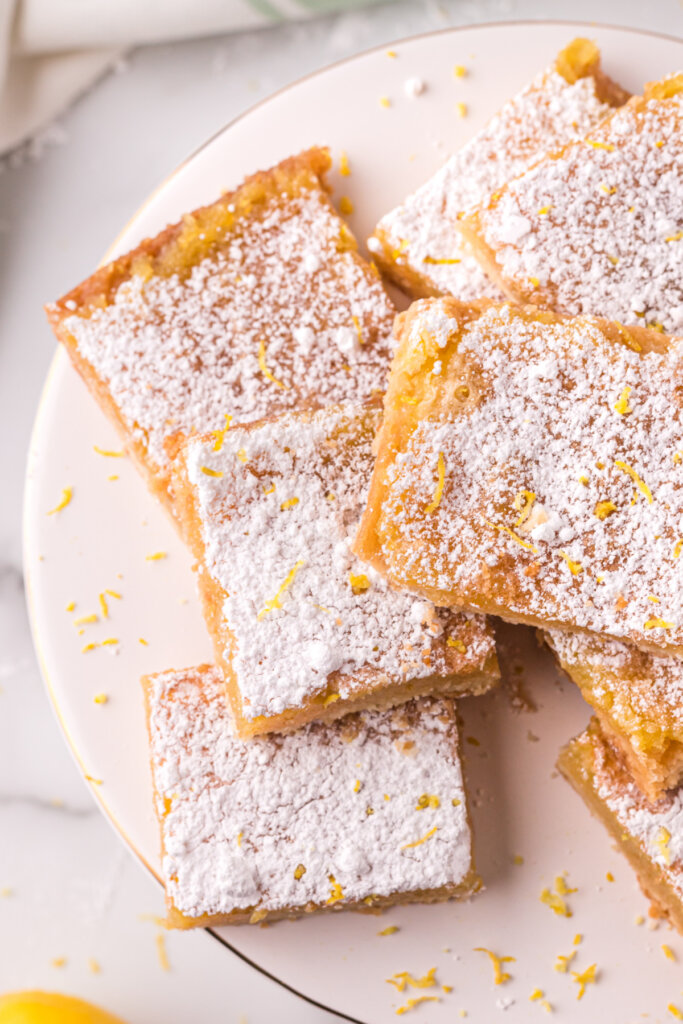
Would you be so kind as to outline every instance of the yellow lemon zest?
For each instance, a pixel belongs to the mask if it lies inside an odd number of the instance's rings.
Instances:
[[[219,478],[223,477],[223,472],[212,469],[206,466],[201,466],[200,468],[202,473],[210,477],[215,478]]]
[[[615,411],[621,415],[627,415],[633,411],[629,404],[628,400],[632,389],[630,386],[625,386],[618,400],[614,406]]]
[[[552,208],[550,205],[546,205],[537,211],[538,215],[543,216],[547,214]]]
[[[96,445],[93,445],[93,450],[101,456],[108,457],[112,457],[116,458],[125,456],[125,451],[109,450],[103,449]]]
[[[386,96],[381,96],[379,99],[380,106],[387,109],[391,106],[391,100]]]
[[[575,576],[579,575],[583,571],[583,567],[579,563],[572,560],[566,552],[560,550],[559,554],[565,561],[572,575]]]
[[[674,952],[671,947],[666,944],[662,944],[661,948],[666,958],[672,961],[676,961],[676,956]]]
[[[431,502],[425,508],[425,514],[430,514],[436,510],[440,503],[444,487],[445,477],[445,460],[442,452],[439,452],[437,464],[437,469],[438,479],[433,498]]]
[[[299,498],[295,496],[289,499],[288,499],[281,503],[280,508],[283,511],[296,506],[299,502]]]
[[[446,641],[447,646],[457,649],[461,653],[466,654],[467,648],[463,641],[457,638],[448,637]]]
[[[516,958],[509,956],[500,956],[485,947],[475,947],[474,951],[486,953],[490,958],[494,968],[494,984],[499,985],[511,979],[511,975],[502,968],[502,965],[509,962],[516,962]]]
[[[654,615],[645,622],[643,628],[647,630],[655,628],[667,629],[672,628],[674,624]]]
[[[396,1013],[398,1015],[404,1014],[419,1005],[428,1002],[441,1002],[438,996],[420,996],[419,997],[409,998],[404,1006],[397,1008]]]
[[[596,981],[596,974],[597,964],[592,964],[581,973],[573,971],[571,973],[573,980],[576,981],[579,986],[579,992],[577,996],[577,1000],[582,998],[586,990],[587,985]]]
[[[419,797],[415,810],[422,810],[427,808],[436,809],[441,805],[438,796],[432,794],[424,793]]]
[[[536,498],[535,492],[527,490],[521,490],[514,498],[513,507],[521,513],[513,525],[516,528],[523,524],[530,514]]]
[[[417,847],[423,844],[431,838],[438,830],[438,826],[433,826],[424,836],[417,840],[402,846],[401,849],[409,849]]]
[[[453,265],[461,263],[461,258],[437,258],[429,256],[425,256],[422,261],[423,263],[431,265]]]
[[[306,871],[306,867],[302,864],[298,864],[294,871],[294,877],[297,881],[302,878]]]
[[[244,464],[248,461],[248,457],[245,448],[240,448],[236,454],[237,458]]]
[[[570,964],[577,954],[577,950],[575,948],[570,954],[564,955],[557,955],[557,961],[554,966],[555,971],[562,973],[567,973]]]
[[[538,278],[534,276],[530,276],[528,279],[530,284],[531,284],[534,289],[538,289],[540,286],[540,282]]]
[[[352,315],[352,320],[358,339],[359,344],[362,345],[364,344],[364,339],[362,333],[361,324],[358,315]]]
[[[95,614],[89,614],[91,615],[84,616],[74,620],[74,625],[77,626],[85,625],[95,623],[99,621],[99,617]]]
[[[555,891],[562,896],[576,893],[579,889],[569,887],[566,882],[564,875],[558,875],[555,879]]]
[[[165,937],[163,933],[159,932],[156,937],[156,945],[159,964],[162,970],[167,972],[171,970],[166,949],[165,941]]]
[[[683,549],[683,537],[675,543],[673,551],[673,557],[678,559]]]
[[[547,906],[556,914],[559,916],[571,917],[572,913],[561,895],[553,892],[547,887],[542,890],[540,897],[540,901]]]
[[[665,238],[665,242],[672,242],[677,241],[683,239],[683,231],[679,231],[672,235]]]
[[[671,863],[671,852],[669,847],[669,843],[671,838],[671,833],[665,827],[661,827],[656,838],[653,843],[658,849],[665,862],[667,865]]]
[[[454,77],[459,78],[465,77],[467,74],[467,70],[465,66],[460,64],[455,64],[453,71]]]
[[[646,498],[649,503],[653,503],[653,497],[649,488],[630,465],[620,460],[615,460],[615,466],[629,476],[634,482],[637,488]]]
[[[72,499],[73,495],[73,487],[65,487],[62,492],[62,496],[58,504],[47,513],[47,515],[52,515],[59,512],[68,506]]]
[[[104,693],[96,694],[93,699],[95,703],[99,705],[106,704],[108,701],[108,695]]]
[[[326,707],[340,699],[340,694],[336,693],[331,693],[326,696],[323,701],[323,706]]]
[[[267,601],[263,609],[259,612],[257,617],[259,621],[267,614],[275,609],[282,608],[281,598],[293,582],[295,577],[299,570],[304,564],[304,560],[299,559],[290,571],[273,598]]]
[[[594,148],[611,152],[615,150],[614,145],[607,143],[601,142],[587,138],[583,141]]]
[[[682,1011],[672,1003],[668,1003],[667,1008],[668,1012],[677,1020],[683,1020],[683,1011]]]
[[[334,875],[330,874],[328,877],[332,887],[330,891],[330,896],[326,902],[328,904],[332,904],[342,899],[343,899],[343,891],[341,886],[335,879]]]
[[[164,559],[167,557],[167,552],[164,551],[160,551],[146,556],[146,561],[156,561]]]
[[[272,373],[268,369],[266,362],[266,357],[265,340],[261,339],[259,343],[258,356],[258,362],[260,370],[266,379],[281,389],[287,389],[286,385],[274,377]]]
[[[391,925],[378,932],[378,936],[386,936],[394,934],[399,931],[399,926]]]
[[[353,591],[356,595],[369,589],[370,585],[370,581],[366,574],[355,574],[351,573],[349,576],[349,581]]]
[[[340,159],[339,170],[341,175],[346,177],[351,174],[351,169],[348,157],[346,151],[342,150],[340,155]]]
[[[497,531],[505,533],[509,536],[524,548],[533,552],[534,553],[538,553],[538,549],[532,544],[519,537],[513,530],[508,527],[501,524],[495,524],[487,520],[486,524]]]
[[[619,333],[626,344],[630,349],[636,352],[640,352],[642,350],[640,345],[633,337],[627,329],[622,324],[614,323]]]
[[[422,978],[415,978],[408,972],[399,972],[393,975],[391,979],[386,979],[387,983],[394,986],[399,992],[403,992],[407,987],[422,989],[434,987],[436,984],[435,976],[437,968],[433,967]]]
[[[535,1001],[542,998],[544,994],[542,989],[535,988],[529,997],[529,1001]]]
[[[464,118],[467,114],[467,106],[464,102],[460,101],[460,102],[456,103],[455,108],[457,114],[460,118]]]
[[[232,421],[233,415],[225,414],[225,424],[224,428],[215,430],[211,432],[215,440],[213,447],[214,452],[219,452],[222,448],[224,441],[225,435],[229,429]]]
[[[597,503],[595,507],[594,513],[597,518],[601,520],[607,519],[613,512],[617,511],[617,506],[612,502],[608,500],[604,500]]]

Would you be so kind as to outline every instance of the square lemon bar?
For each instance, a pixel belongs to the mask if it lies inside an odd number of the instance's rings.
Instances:
[[[647,85],[643,96],[634,97],[584,137],[546,155],[529,169],[500,188],[460,223],[462,230],[485,271],[515,301],[527,301],[564,314],[594,314],[627,323],[645,324],[673,334],[683,332],[683,73]]]
[[[453,606],[497,615],[514,622],[606,634],[660,653],[683,654],[683,414],[682,409],[683,341],[643,328],[629,328],[593,318],[564,318],[529,307],[467,305],[445,298],[419,301],[398,319],[398,344],[385,401],[385,416],[376,441],[377,460],[354,552],[394,584],[442,606]]]
[[[418,297],[452,294],[465,301],[484,297],[501,298],[500,288],[488,278],[464,243],[457,226],[465,211],[486,199],[492,192],[542,157],[545,153],[587,133],[618,105],[624,103],[629,95],[600,71],[600,52],[593,42],[578,38],[561,51],[551,65],[509,101],[463,148],[456,152],[434,176],[381,219],[367,245],[384,272],[411,296]]]
[[[379,407],[350,404],[312,412],[289,413],[275,419],[189,440],[179,459],[174,483],[183,533],[188,539],[199,566],[198,580],[205,616],[240,736],[298,728],[312,719],[330,719],[361,708],[391,706],[423,693],[455,694],[484,692],[498,680],[498,670],[492,633],[483,616],[436,609],[432,603],[398,592],[351,553],[350,546],[364,504],[373,464],[372,441],[382,413]]]
[[[632,779],[622,759],[603,734],[597,721],[593,720],[587,730],[573,741],[560,753],[558,768],[582,797],[591,811],[604,825],[635,871],[644,894],[653,902],[656,913],[667,917],[672,925],[683,935],[683,792],[680,788],[664,795],[654,803],[649,802]]]
[[[359,256],[355,240],[331,204],[324,177],[331,164],[328,150],[312,149],[248,178],[237,190],[200,209],[100,270],[47,309],[49,320],[80,374],[116,427],[154,493],[170,502],[169,479],[171,463],[185,436],[224,427],[227,418],[244,423],[289,409],[366,398],[385,387],[394,311],[374,268]]]
[[[632,645],[606,638],[551,629],[542,635],[554,653],[560,666],[580,689],[583,696],[595,711],[603,732],[620,751],[631,775],[644,794],[653,801],[683,781],[683,660],[641,651]]]
[[[204,666],[154,675],[143,678],[156,809],[162,840],[162,877],[166,891],[169,925],[177,928],[270,921],[320,911],[381,908],[404,902],[431,902],[472,895],[481,886],[474,867],[454,705],[450,700],[421,699],[394,711],[362,712],[330,724],[312,724],[293,734],[242,741],[233,735],[220,670]]]

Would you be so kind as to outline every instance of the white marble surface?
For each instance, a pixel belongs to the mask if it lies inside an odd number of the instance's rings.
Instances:
[[[161,971],[155,943],[157,927],[143,916],[162,913],[162,896],[156,884],[134,861],[97,810],[72,763],[43,690],[28,631],[21,574],[21,501],[25,455],[34,412],[54,345],[41,311],[41,303],[60,294],[89,272],[118,231],[157,183],[199,144],[237,114],[286,83],[342,57],[406,35],[452,25],[521,18],[592,19],[683,35],[683,9],[677,0],[605,0],[597,7],[593,0],[444,0],[404,1],[363,12],[224,38],[139,50],[68,113],[39,148],[1,163],[0,184],[0,459],[3,487],[0,509],[0,977],[0,992],[21,988],[48,988],[90,997],[135,1024],[221,1020],[254,1024],[277,1019],[307,1024],[333,1018],[304,1003],[237,959],[204,933],[171,934],[166,939],[171,971]],[[90,970],[89,959],[99,962],[100,974]],[[63,967],[52,966],[54,958],[67,958]]]

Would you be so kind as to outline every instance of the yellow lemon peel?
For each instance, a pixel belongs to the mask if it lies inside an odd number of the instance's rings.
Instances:
[[[266,355],[265,340],[261,339],[259,343],[258,356],[258,361],[259,367],[264,377],[273,384],[282,389],[288,389],[287,385],[277,379],[269,370],[266,363]]]
[[[516,962],[516,958],[511,956],[500,956],[485,947],[475,947],[473,951],[482,952],[488,955],[493,965],[494,971],[494,984],[498,985],[502,984],[511,979],[511,975],[504,970],[502,964]]]
[[[430,514],[438,508],[442,497],[445,479],[445,460],[442,452],[439,452],[437,464],[437,470],[438,478],[432,501],[425,508],[425,514]]]
[[[263,609],[259,612],[257,617],[259,621],[267,614],[274,610],[282,608],[281,599],[282,597],[292,584],[298,572],[304,564],[304,560],[299,559],[296,563],[278,589],[274,597],[267,601]]]
[[[62,496],[58,504],[47,513],[47,515],[52,515],[61,511],[69,505],[73,496],[73,487],[65,487],[62,492]]]

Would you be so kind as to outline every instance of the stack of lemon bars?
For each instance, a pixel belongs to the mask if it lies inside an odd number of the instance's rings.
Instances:
[[[468,897],[479,889],[459,750],[457,700],[494,688],[499,672],[491,617],[534,626],[596,713],[587,730],[560,753],[560,768],[611,832],[654,902],[683,931],[683,540],[683,190],[683,74],[673,74],[631,97],[603,73],[595,45],[576,39],[430,180],[381,219],[368,242],[369,263],[330,200],[328,150],[314,148],[264,171],[103,268],[48,309],[50,322],[91,392],[118,429],[153,494],[164,503],[196,561],[197,583],[216,664],[168,669],[142,679],[170,926],[261,922],[309,913]],[[381,274],[407,293],[414,304],[397,316]]]

